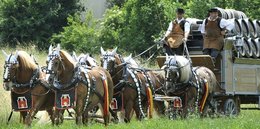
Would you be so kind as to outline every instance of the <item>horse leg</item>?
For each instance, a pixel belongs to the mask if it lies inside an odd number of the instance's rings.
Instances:
[[[103,108],[103,117],[105,126],[107,126],[109,122],[110,118],[110,114],[108,112],[105,116],[104,110]],[[104,103],[101,104],[104,109]]]
[[[59,115],[59,119],[60,123],[58,124],[62,124],[64,120],[63,113],[64,115],[65,109],[61,109],[63,110],[59,110],[59,114],[57,115]]]
[[[53,126],[54,124],[54,119],[55,121],[54,113],[52,109],[48,109],[47,111],[50,117],[52,124]]]
[[[82,118],[83,112],[83,104],[84,106],[83,101],[82,99],[80,100],[78,100],[77,105],[75,109],[75,113],[76,123],[78,125],[82,125],[83,123],[82,124],[83,120]],[[86,110],[88,111],[87,108]]]
[[[84,125],[87,125],[88,123],[88,109],[86,109],[82,115],[82,120]]]
[[[166,105],[165,107],[164,101],[154,101],[154,107],[158,115],[161,116],[165,115]]]
[[[139,110],[139,106],[138,102],[135,102],[134,105],[134,110],[136,114],[136,118],[139,120],[143,119],[142,118],[141,114],[142,116],[140,109]]]
[[[131,118],[131,115],[132,109],[134,105],[134,101],[132,100],[128,100],[130,101],[125,101],[125,107],[124,105],[125,113],[125,118],[124,119],[125,123],[126,123],[130,122]]]
[[[27,116],[27,111],[20,111],[20,123],[26,124],[25,122],[26,114]]]
[[[118,123],[119,121],[119,117],[118,119],[117,113],[118,112],[114,111],[109,107],[109,111],[112,116],[114,119],[114,123]]]
[[[38,111],[38,109],[37,108],[33,108],[30,110],[29,111],[25,119],[25,123],[27,126],[31,126],[32,120]]]

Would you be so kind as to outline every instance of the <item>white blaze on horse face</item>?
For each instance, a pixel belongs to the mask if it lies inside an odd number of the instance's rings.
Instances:
[[[9,68],[5,68],[4,77],[2,78],[7,79],[8,79],[9,72]]]
[[[53,64],[52,60],[49,60],[47,68],[48,71],[52,71],[52,64]]]
[[[107,64],[107,62],[109,61],[105,60],[103,62],[103,68],[106,69],[107,69],[108,62]]]

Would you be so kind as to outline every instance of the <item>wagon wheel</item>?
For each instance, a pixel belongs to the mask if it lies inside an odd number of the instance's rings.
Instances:
[[[224,108],[224,112],[226,116],[237,116],[238,114],[238,109],[237,105],[233,99],[228,99],[225,101]]]

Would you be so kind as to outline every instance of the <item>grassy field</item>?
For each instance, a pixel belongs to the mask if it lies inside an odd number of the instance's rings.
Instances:
[[[37,120],[34,120],[33,125],[32,123],[32,128],[38,129],[55,128],[69,129],[74,128],[89,128],[98,129],[103,128],[120,129],[124,128],[125,129],[169,129],[173,128],[180,129],[260,129],[260,111],[256,110],[242,110],[240,116],[231,118],[226,117],[214,118],[205,118],[203,119],[193,116],[185,120],[169,120],[166,118],[156,118],[147,120],[147,119],[140,122],[134,119],[128,124],[123,123],[115,124],[111,123],[108,127],[105,127],[101,124],[92,122],[87,126],[76,126],[74,121],[67,120],[60,126],[53,126],[49,123],[45,124],[37,124]],[[1,94],[0,100],[1,104],[0,105],[0,128],[7,129],[7,128],[11,129],[16,128],[24,128],[24,125],[19,123],[19,113],[15,112],[11,120],[9,125],[6,125],[7,119],[10,112],[11,111],[10,92],[4,91],[2,87],[0,89],[0,96]],[[36,51],[32,48],[16,48],[19,50],[24,50],[28,52],[33,54],[40,65],[45,65],[45,63],[47,52],[40,52]],[[0,53],[0,75],[3,75],[3,69],[4,61],[5,57]],[[8,53],[9,53],[15,49],[9,49],[2,48]],[[2,77],[0,77],[0,84],[2,84]]]

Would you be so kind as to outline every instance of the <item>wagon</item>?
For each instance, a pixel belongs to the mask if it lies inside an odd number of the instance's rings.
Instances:
[[[220,56],[216,59],[216,63],[214,64],[210,56],[202,54],[203,39],[202,36],[196,27],[192,26],[192,31],[189,37],[189,41],[187,41],[187,45],[192,63],[192,67],[199,66],[204,66],[212,70],[216,76],[218,83],[219,81],[220,88],[215,92],[214,97],[217,103],[217,111],[229,115],[238,115],[240,111],[240,104],[258,104],[258,109],[260,106],[260,60],[257,56],[242,54],[245,53],[249,53],[253,50],[259,53],[259,44],[253,45],[244,41],[249,41],[237,35],[227,35],[225,39],[223,51],[222,49]],[[165,60],[166,56],[157,56],[157,62],[160,68],[164,65]]]

